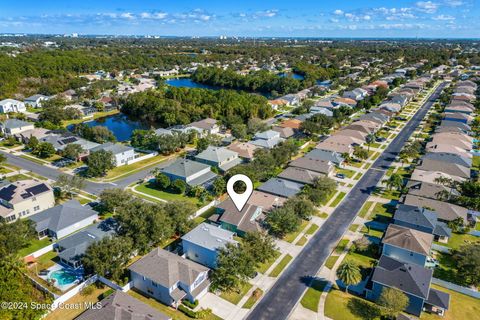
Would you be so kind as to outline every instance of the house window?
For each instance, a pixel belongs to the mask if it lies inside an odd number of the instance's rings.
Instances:
[[[147,292],[151,295],[155,294],[154,293],[152,289],[151,288],[147,288]]]
[[[6,221],[9,222],[16,220],[16,216],[15,215],[11,215],[11,216],[6,217]]]
[[[32,209],[34,209],[34,211],[36,211],[40,210],[40,206],[36,206]]]
[[[157,284],[153,281],[151,281],[153,287],[157,287]]]

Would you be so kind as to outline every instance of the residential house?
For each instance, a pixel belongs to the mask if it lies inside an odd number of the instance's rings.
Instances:
[[[258,190],[275,195],[282,197],[288,198],[292,197],[300,192],[304,185],[300,183],[287,180],[278,178],[271,178],[257,188]]]
[[[323,107],[316,106],[312,106],[309,111],[312,115],[318,114],[322,114],[328,117],[333,117],[333,111],[330,109]]]
[[[207,149],[196,155],[195,160],[199,162],[204,163],[208,165],[216,167],[224,172],[243,162],[241,158],[239,158],[238,153],[223,147],[209,146],[208,145]]]
[[[185,159],[176,159],[175,161],[166,167],[161,169],[161,172],[170,178],[171,182],[178,179],[185,181],[188,185],[193,186],[202,185],[206,185],[213,181],[217,176],[214,172],[212,172],[210,166],[196,161]]]
[[[467,124],[461,122],[455,121],[446,120],[442,120],[442,121],[439,127],[436,128],[436,132],[441,132],[443,127],[454,127],[457,129],[455,130],[461,131],[468,134],[470,131],[471,133],[471,127]]]
[[[296,167],[320,173],[328,177],[333,176],[335,171],[334,164],[328,160],[324,160],[308,156],[304,156],[296,159],[290,162],[288,166]]]
[[[353,130],[348,128],[344,128],[334,133],[335,136],[343,136],[352,137],[359,140],[360,141],[365,142],[365,139],[368,134],[365,133],[361,131]]]
[[[122,144],[110,142],[107,142],[90,149],[90,152],[95,152],[103,150],[107,152],[111,152],[114,158],[115,166],[120,166],[129,164],[129,162],[135,159],[135,151],[133,147],[127,146]]]
[[[291,128],[297,130],[299,130],[301,126],[302,121],[295,119],[289,119],[282,121],[282,123],[278,125],[281,127],[287,128]]]
[[[39,238],[49,237],[55,239],[60,239],[74,232],[84,228],[93,223],[98,219],[98,213],[87,206],[82,206],[78,200],[74,199],[45,210],[28,218],[35,223],[36,232]]]
[[[407,194],[404,198],[404,204],[409,205],[420,207],[427,208],[436,212],[439,220],[447,223],[456,219],[462,218],[465,224],[474,224],[475,219],[472,217],[472,213],[466,208],[453,204],[439,200],[421,197],[411,194]]]
[[[380,113],[374,112],[370,112],[368,113],[363,115],[358,119],[361,120],[366,120],[374,122],[381,126],[382,126],[390,119],[385,115]]]
[[[330,137],[316,145],[316,149],[317,149],[334,152],[341,154],[347,154],[352,155],[354,150],[354,147],[352,143],[351,139],[338,139],[331,137]],[[338,136],[338,138],[345,138],[347,137]]]
[[[210,268],[216,268],[219,250],[225,247],[228,243],[233,244],[238,244],[233,238],[235,233],[207,223],[202,223],[182,237],[182,244],[183,252],[186,257],[187,258]]]
[[[338,97],[334,97],[332,101],[335,104],[339,107],[343,105],[343,106],[354,107],[357,105],[357,101],[353,99]]]
[[[103,299],[97,304],[81,313],[75,320],[171,320],[172,318],[147,304],[133,297],[127,293],[117,290],[115,292]]]
[[[415,170],[420,170],[434,172],[442,172],[451,176],[456,176],[465,179],[469,179],[471,174],[471,159],[461,157],[457,155],[448,153],[442,153],[428,153],[422,158],[421,163]]]
[[[418,317],[424,309],[442,316],[445,310],[449,309],[450,297],[447,293],[431,288],[431,284],[433,271],[416,264],[400,261],[384,255],[379,260],[377,265],[374,270],[371,280],[366,289],[366,297],[373,301],[378,300],[384,288],[394,288],[399,290],[406,294],[409,300],[409,303],[405,311]]]
[[[57,243],[56,251],[58,252],[58,256],[61,262],[66,264],[75,269],[82,267],[82,263],[81,261],[88,247],[92,244],[106,237],[115,235],[118,228],[116,221],[111,218],[109,218],[79,231],[59,240]]]
[[[0,101],[0,113],[12,113],[10,112],[24,113],[27,111],[26,108],[25,103],[14,99],[5,99]]]
[[[259,147],[270,149],[274,147],[284,141],[284,139],[280,137],[280,133],[272,130],[269,130],[255,134],[254,139],[250,141],[250,143]]]
[[[408,190],[408,194],[409,194],[421,197],[434,199],[439,200],[443,198],[447,198],[453,196],[458,196],[459,194],[457,190],[453,188],[448,187],[442,184],[426,182],[419,181],[409,180],[406,186]]]
[[[253,160],[255,152],[259,147],[250,143],[235,141],[226,148],[237,153],[239,157],[249,161]]]
[[[274,110],[278,110],[279,108],[284,106],[288,104],[288,101],[287,101],[283,99],[276,99],[272,100],[269,100],[268,102],[272,108]]]
[[[420,207],[402,204],[400,204],[395,213],[393,218],[394,224],[431,234],[434,236],[434,240],[446,243],[451,235],[451,229],[443,222],[438,221],[437,214],[433,211]]]
[[[290,128],[286,127],[288,128],[278,126],[274,126],[273,125],[272,130],[277,132],[280,133],[280,137],[284,139],[286,139],[292,137],[296,135],[296,131],[294,129]]]
[[[294,94],[288,94],[286,95],[281,97],[282,100],[286,101],[288,106],[298,105],[300,102],[300,98],[298,95]]]
[[[25,99],[24,102],[25,104],[30,106],[33,108],[41,108],[42,106],[42,101],[46,101],[50,98],[49,97],[44,95],[38,94],[36,94]]]
[[[27,144],[31,138],[31,137],[35,137],[39,140],[51,134],[51,131],[47,129],[41,128],[32,128],[34,129],[27,130],[19,133],[14,136],[20,141],[25,144]]]
[[[217,134],[220,132],[220,128],[218,124],[217,125],[217,120],[211,118],[207,118],[202,120],[190,123],[189,126],[203,133],[203,135],[210,134]]]
[[[328,161],[340,167],[343,165],[344,159],[340,153],[333,151],[319,149],[315,148],[307,153],[305,156],[307,157]]]
[[[430,142],[426,144],[426,152],[441,153],[446,153],[455,154],[463,158],[472,158],[473,154],[468,151],[467,150],[460,147],[455,146],[451,144],[446,143],[438,144]]]
[[[39,139],[40,142],[46,142],[51,143],[57,152],[61,152],[69,144],[76,144],[80,145],[85,152],[80,156],[80,158],[84,157],[89,154],[90,150],[100,145],[99,144],[79,137],[73,135],[69,133],[61,134],[57,134],[51,133],[46,136]]]
[[[55,200],[52,188],[46,183],[36,180],[21,180],[9,183],[5,182],[0,187],[0,217],[7,222],[12,222],[18,219],[28,217],[54,206],[55,204]]]
[[[248,232],[256,232],[262,230],[261,224],[264,218],[263,212],[262,208],[250,203],[245,204],[241,211],[237,209],[230,197],[216,206],[216,214],[212,215],[209,220],[216,224],[220,225],[223,229],[228,230],[237,234],[240,236],[244,236]]]
[[[443,119],[449,121],[453,121],[462,123],[466,124],[470,124],[471,123],[473,119],[472,116],[469,115],[464,113],[452,112],[454,113],[444,113],[443,115]]]
[[[323,176],[325,176],[324,174],[306,169],[295,167],[288,167],[282,171],[277,177],[280,178],[300,183],[305,184],[313,184],[316,178]]]
[[[346,129],[358,131],[367,134],[374,133],[376,130],[377,125],[375,123],[368,121],[357,121],[344,127]]]
[[[382,254],[388,256],[397,260],[420,265],[420,266],[424,267],[430,254],[431,246],[434,238],[432,234],[394,224],[390,224],[387,229],[382,239]]]
[[[1,123],[0,124],[0,129],[2,133],[6,136],[16,136],[26,131],[32,130],[35,128],[33,123],[13,118],[14,119],[7,119]]]
[[[358,101],[362,100],[368,95],[368,91],[361,88],[356,88],[350,91],[345,91],[342,96],[344,97],[342,98],[347,98],[352,99]]]
[[[128,267],[131,275],[132,286],[146,295],[151,297],[167,305],[177,307],[184,298],[192,303],[207,293],[210,283],[208,276],[209,269],[193,261],[181,257],[175,254],[160,248],[155,248],[148,254]]]
[[[441,171],[419,170],[421,169],[416,168],[412,173],[410,180],[437,184],[439,178],[443,178],[458,182],[462,182],[466,179],[455,175],[451,175]]]

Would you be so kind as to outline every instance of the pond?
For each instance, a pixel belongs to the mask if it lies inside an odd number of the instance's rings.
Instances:
[[[90,127],[97,126],[103,126],[107,127],[111,131],[112,131],[116,138],[120,142],[130,140],[132,132],[137,129],[142,129],[147,130],[151,128],[151,126],[138,120],[134,120],[130,118],[125,115],[120,113],[110,116],[99,118],[91,121],[83,122]],[[74,126],[69,126],[68,129],[71,130]]]
[[[165,83],[171,86],[176,87],[196,88],[209,89],[217,90],[221,89],[220,87],[212,86],[195,82],[189,78],[173,78],[165,80]]]
[[[284,72],[277,74],[281,77],[290,77],[296,80],[304,80],[304,76],[303,75],[292,72]]]

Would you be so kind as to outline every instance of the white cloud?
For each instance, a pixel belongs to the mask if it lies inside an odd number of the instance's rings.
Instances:
[[[431,1],[419,1],[415,4],[418,10],[423,12],[431,14],[436,12],[438,8],[438,4]]]
[[[445,4],[452,7],[456,7],[460,6],[464,4],[464,2],[460,0],[445,0]]]
[[[135,17],[132,13],[127,12],[125,13],[120,14],[120,17],[126,19],[132,20],[136,18]]]
[[[345,13],[341,10],[339,9],[336,9],[333,13],[336,15],[342,15]]]
[[[278,10],[274,9],[270,9],[272,10],[258,11],[255,14],[256,17],[274,17],[278,15]]]
[[[451,21],[455,20],[455,17],[454,17],[450,15],[446,15],[442,14],[432,18],[434,20],[447,21]]]

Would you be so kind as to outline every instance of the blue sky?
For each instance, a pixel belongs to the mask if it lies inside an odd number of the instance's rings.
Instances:
[[[222,0],[196,1],[174,0],[166,1],[156,0],[83,0],[79,1],[37,0],[0,1],[0,33],[14,32],[21,33],[66,33],[132,35],[213,36],[224,35],[228,36],[315,37],[429,37],[480,38],[480,0],[381,1],[373,0],[335,1],[285,0],[244,0],[238,1]]]

